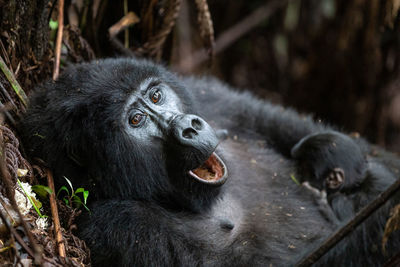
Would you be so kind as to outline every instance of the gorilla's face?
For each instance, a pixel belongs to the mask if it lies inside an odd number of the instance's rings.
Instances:
[[[160,77],[153,76],[144,78],[129,96],[123,109],[123,113],[121,117],[121,122],[124,131],[135,144],[140,146],[155,149],[148,153],[160,156],[157,165],[151,168],[160,168],[160,174],[165,169],[172,184],[180,186],[188,184],[186,180],[192,180],[196,183],[218,186],[224,183],[226,179],[226,168],[224,164],[214,151],[219,142],[214,130],[200,117],[193,114],[184,114],[185,107],[179,96],[171,86]],[[139,155],[136,161],[148,159]]]
[[[214,152],[218,144],[218,139],[215,132],[206,121],[196,115],[191,94],[173,74],[154,64],[127,60],[121,64],[106,67],[90,65],[74,74],[83,78],[75,79],[81,82],[73,87],[79,87],[79,92],[71,89],[69,99],[85,101],[85,105],[75,104],[68,109],[75,111],[84,105],[87,113],[82,117],[86,121],[81,124],[88,126],[81,130],[88,144],[81,149],[85,158],[89,158],[89,172],[107,197],[128,197],[133,196],[143,199],[165,199],[169,197],[187,200],[183,205],[191,205],[194,199],[201,198],[203,204],[218,194],[218,188],[227,180],[227,171],[223,162]],[[71,75],[67,72],[63,77]],[[88,70],[90,75],[83,73]]]
[[[24,126],[30,143],[36,144],[32,152],[45,160],[56,171],[56,177],[67,177],[75,183],[82,184],[82,177],[103,198],[165,199],[169,197],[183,199],[184,205],[190,205],[200,198],[204,204],[218,194],[219,187],[226,179],[226,168],[214,151],[218,143],[214,130],[201,118],[197,116],[190,93],[173,74],[161,67],[150,62],[127,59],[120,59],[80,64],[63,72],[57,82],[44,84],[34,97],[31,115],[25,118]]]

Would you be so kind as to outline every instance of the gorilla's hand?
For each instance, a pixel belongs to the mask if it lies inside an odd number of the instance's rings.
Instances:
[[[338,132],[332,131],[327,131],[314,134],[308,135],[303,138],[292,148],[291,153],[292,157],[297,161],[301,178],[303,182],[308,181],[311,186],[321,190],[325,190],[330,193],[356,187],[362,182],[366,175],[367,163],[365,158],[358,144],[349,137]]]
[[[325,190],[319,190],[316,188],[312,186],[307,181],[302,183],[302,187],[306,189],[311,195],[318,207],[321,213],[325,218],[336,226],[337,226],[341,223],[335,214],[328,201],[327,194]]]

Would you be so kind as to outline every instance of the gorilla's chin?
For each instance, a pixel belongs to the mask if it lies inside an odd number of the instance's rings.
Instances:
[[[227,169],[225,164],[217,154],[214,151],[209,158],[202,164],[198,167],[188,172],[190,176],[199,182],[210,185],[219,186],[225,183],[227,179],[228,175]]]

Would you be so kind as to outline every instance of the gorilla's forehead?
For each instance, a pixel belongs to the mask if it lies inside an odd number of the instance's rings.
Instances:
[[[154,87],[157,87],[163,91],[165,91],[164,94],[168,92],[168,98],[174,98],[169,100],[174,100],[174,102],[180,103],[179,97],[176,93],[174,89],[163,78],[159,76],[149,76],[139,82],[138,86],[135,86],[135,89],[129,92],[129,96],[130,98],[131,99],[126,102],[130,103],[139,97],[144,97],[148,91]],[[173,109],[173,106],[169,107]],[[168,104],[169,102],[165,103]]]
[[[125,114],[129,109],[137,107],[137,103],[142,106],[146,101],[146,95],[150,89],[154,86],[156,86],[161,89],[165,99],[167,98],[161,106],[157,106],[153,107],[153,111],[168,112],[183,112],[183,105],[179,97],[175,92],[168,84],[164,83],[160,77],[148,77],[142,81],[136,89],[130,93],[125,103],[124,108]],[[144,101],[140,101],[139,99],[143,99],[144,97]]]
[[[185,90],[179,80],[176,76],[159,65],[154,64],[145,60],[119,59],[121,60],[101,60],[82,64],[74,68],[69,69],[62,75],[60,84],[65,84],[68,89],[60,88],[65,92],[64,96],[60,101],[61,106],[65,105],[67,99],[74,103],[74,107],[78,110],[78,108],[92,106],[87,117],[96,118],[100,120],[106,120],[106,125],[118,123],[121,118],[121,113],[125,111],[127,106],[131,105],[140,94],[152,81],[157,80],[164,85],[168,90],[169,99],[173,96],[174,102],[173,107],[186,112],[194,113],[191,103],[191,95]],[[71,105],[68,105],[68,110],[71,110]],[[175,105],[179,102],[179,106]]]
[[[161,82],[168,84],[172,89],[180,91],[178,88],[179,86],[176,77],[161,67],[145,60],[141,61],[126,59],[117,61],[113,60],[105,60],[91,66],[89,65],[82,69],[78,75],[82,77],[83,87],[86,85],[88,91],[92,91],[94,95],[98,96],[103,94],[107,97],[115,97],[119,98],[124,102],[125,97],[139,90],[149,82],[157,79]]]
[[[101,84],[107,84],[112,85],[115,89],[120,90],[128,94],[135,90],[139,89],[142,83],[152,77],[158,77],[163,80],[163,75],[161,70],[154,65],[150,64],[139,65],[133,61],[129,60],[125,60],[119,64],[115,64],[115,62],[112,62],[110,67],[106,66],[102,66],[100,72],[100,77],[95,77],[104,82]]]
[[[123,114],[120,123],[124,126],[125,130],[133,135],[137,139],[145,139],[149,136],[156,136],[160,137],[162,133],[160,126],[163,120],[167,120],[183,112],[183,106],[178,95],[171,89],[169,85],[164,83],[159,77],[149,77],[141,82],[137,89],[129,95],[123,108]],[[138,128],[132,129],[127,122],[132,113],[132,109],[146,114],[146,117],[149,117],[145,126]],[[153,87],[157,87],[161,92],[163,99],[162,103],[156,105],[150,101],[149,94]]]

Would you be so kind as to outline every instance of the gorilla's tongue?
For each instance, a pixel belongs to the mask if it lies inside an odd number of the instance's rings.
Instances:
[[[211,184],[221,184],[226,181],[225,180],[227,173],[225,165],[215,152],[211,154],[211,155],[201,166],[193,170],[189,171],[189,174],[193,177],[200,181]]]

